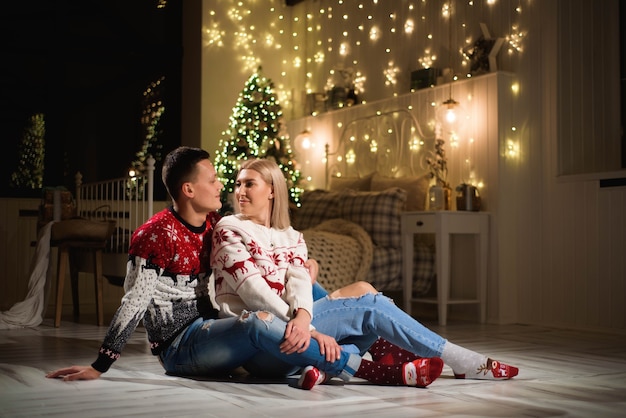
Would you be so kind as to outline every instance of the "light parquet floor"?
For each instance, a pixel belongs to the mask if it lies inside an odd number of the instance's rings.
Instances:
[[[74,364],[91,364],[107,327],[64,321],[57,330],[49,319],[36,329],[0,331],[0,417],[62,416],[67,417],[142,417],[285,417],[296,418],[338,416],[343,417],[411,417],[415,416],[478,417],[562,417],[611,417],[626,416],[626,336],[517,325],[506,326],[453,323],[445,327],[431,326],[451,341],[521,367],[519,377],[505,382],[455,380],[450,369],[445,367],[442,376],[426,389],[374,386],[359,380],[347,383],[337,381],[305,391],[293,387],[296,378],[277,381],[254,380],[241,375],[221,380],[197,380],[166,376],[156,359],[149,353],[143,329],[137,330],[122,356],[111,370],[94,382],[66,382],[44,378],[46,371]]]

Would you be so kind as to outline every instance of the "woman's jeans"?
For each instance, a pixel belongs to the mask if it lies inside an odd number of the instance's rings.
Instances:
[[[318,332],[334,337],[341,346],[352,345],[358,347],[359,352],[362,356],[376,340],[380,337],[404,349],[422,357],[440,357],[446,342],[444,338],[425,327],[395,305],[392,300],[381,293],[376,294],[368,294],[358,297],[352,297],[332,299],[324,297],[315,301],[313,308],[314,313],[312,323]]]
[[[328,293],[317,281],[313,284],[314,314],[312,323],[319,332],[332,336],[346,350],[359,353],[363,355],[379,337],[422,357],[428,357],[441,356],[446,340],[421,324],[396,306],[393,301],[381,293],[375,294],[369,294],[359,297],[352,297],[333,299],[328,299]],[[349,347],[357,347],[356,351],[349,350]]]
[[[244,312],[240,317],[206,320],[198,319],[176,338],[168,348],[159,356],[167,372],[176,375],[212,375],[226,373],[242,366],[255,375],[267,377],[287,376],[310,364],[332,375],[346,380],[353,375],[360,365],[361,357],[351,353],[350,345],[363,355],[379,336],[417,355],[424,357],[440,356],[446,340],[423,326],[396,306],[390,299],[381,294],[369,294],[359,297],[332,299],[324,296],[322,290],[314,288],[314,295],[322,297],[314,302],[312,323],[318,331],[335,338],[340,345],[345,346],[340,359],[332,363],[325,361],[316,340],[312,338],[309,348],[304,352],[287,355],[280,352],[279,346],[283,339],[286,323],[270,314],[266,320],[259,319],[256,312]]]

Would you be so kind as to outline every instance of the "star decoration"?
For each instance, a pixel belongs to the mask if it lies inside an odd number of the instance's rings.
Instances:
[[[504,38],[492,38],[486,24],[480,22],[481,32],[481,36],[471,45],[463,49],[464,54],[471,61],[470,73],[473,75],[479,75],[484,73],[497,71],[497,63],[496,58],[504,42]]]

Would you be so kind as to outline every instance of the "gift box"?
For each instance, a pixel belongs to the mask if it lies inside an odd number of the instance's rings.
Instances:
[[[326,109],[328,96],[324,93],[315,92],[317,93],[308,93],[306,96],[305,115],[314,115],[326,112]]]
[[[437,85],[437,79],[441,74],[441,70],[437,68],[429,68],[425,69],[416,70],[411,72],[411,91],[413,91]]]
[[[339,109],[347,106],[347,99],[348,89],[344,87],[333,87],[329,92],[328,97],[329,95],[330,107],[332,109]]]

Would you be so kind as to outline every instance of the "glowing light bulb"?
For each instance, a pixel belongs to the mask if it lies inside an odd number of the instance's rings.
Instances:
[[[447,108],[445,112],[445,121],[449,124],[453,124],[456,122],[457,118],[456,112],[454,108]]]
[[[464,124],[466,118],[464,110],[462,106],[458,102],[451,98],[448,98],[436,111],[436,117],[440,125],[443,134],[450,134],[455,135],[459,134]]]

